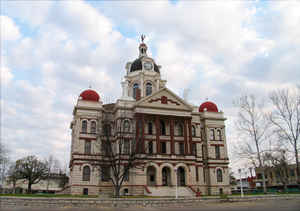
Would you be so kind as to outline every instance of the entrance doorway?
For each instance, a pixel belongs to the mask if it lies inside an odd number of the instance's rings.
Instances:
[[[165,166],[162,170],[162,185],[165,186],[170,186],[171,184],[171,179],[170,168],[166,167]]]
[[[177,182],[178,186],[184,186],[186,185],[185,176],[185,171],[183,167],[179,167],[177,171]]]

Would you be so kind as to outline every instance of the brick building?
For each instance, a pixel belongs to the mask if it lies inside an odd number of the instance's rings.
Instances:
[[[123,127],[130,133],[134,133],[138,121],[141,121],[142,135],[141,140],[144,146],[143,157],[141,161],[143,168],[130,170],[129,177],[124,183],[121,192],[133,195],[174,195],[176,182],[179,187],[179,195],[193,196],[198,193],[205,194],[211,194],[230,193],[228,165],[229,163],[225,130],[225,117],[213,102],[206,101],[199,106],[191,105],[166,87],[166,81],[161,78],[160,72],[161,66],[157,65],[155,61],[147,55],[147,46],[143,41],[139,46],[139,56],[135,61],[126,63],[126,74],[122,84],[122,97],[112,104],[103,104],[97,92],[90,89],[83,91],[80,95],[73,111],[73,119],[71,123],[72,137],[70,167],[70,179],[69,186],[71,194],[87,194],[91,195],[112,194],[113,190],[112,184],[101,175],[99,168],[103,150],[101,150],[101,135],[104,117],[110,119],[111,141],[118,142],[118,128]],[[121,117],[126,111],[126,119]]]

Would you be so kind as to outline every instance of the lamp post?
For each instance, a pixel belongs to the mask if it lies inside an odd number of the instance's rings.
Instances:
[[[177,171],[177,167],[175,167],[174,171],[175,169],[176,181],[176,199],[178,199],[178,178]]]
[[[243,188],[242,182],[241,169],[238,169],[238,171],[240,175],[240,185],[241,193],[241,197],[244,197]]]

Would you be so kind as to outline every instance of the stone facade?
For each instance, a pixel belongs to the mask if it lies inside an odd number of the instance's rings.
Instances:
[[[206,102],[200,106],[193,106],[178,96],[166,87],[166,80],[162,80],[160,74],[160,68],[153,59],[147,56],[147,46],[142,42],[139,48],[140,53],[139,58],[126,64],[126,74],[122,86],[122,97],[112,104],[103,104],[97,93],[92,90],[86,90],[81,94],[73,111],[73,119],[71,123],[72,137],[70,165],[70,188],[71,194],[87,194],[92,195],[105,194],[112,195],[114,190],[111,182],[103,181],[101,173],[101,162],[104,153],[102,144],[104,124],[108,122],[111,133],[109,138],[115,145],[114,150],[119,150],[120,130],[127,132],[126,136],[131,144],[134,135],[139,136],[142,147],[140,163],[141,168],[130,169],[129,178],[122,186],[121,193],[133,195],[152,195],[151,188],[164,187],[173,188],[177,185],[189,189],[191,195],[202,194],[211,194],[230,193],[228,165],[229,163],[225,130],[225,119],[223,112],[219,111],[214,103]]]

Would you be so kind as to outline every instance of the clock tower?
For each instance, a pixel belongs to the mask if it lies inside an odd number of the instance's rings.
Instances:
[[[137,101],[165,87],[166,81],[161,79],[160,71],[161,67],[155,63],[154,59],[147,55],[147,51],[148,47],[144,42],[145,35],[142,35],[141,38],[142,41],[139,46],[139,57],[132,62],[128,62],[126,65],[126,75],[123,82],[121,82],[123,90],[122,99],[133,100]]]

